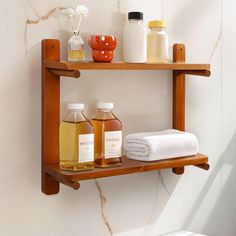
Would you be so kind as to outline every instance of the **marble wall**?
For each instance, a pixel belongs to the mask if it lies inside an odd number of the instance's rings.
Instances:
[[[1,26],[0,103],[1,112],[0,119],[0,148],[1,152],[0,181],[1,190],[0,199],[0,234],[8,236],[18,235],[77,236],[155,236],[182,229],[214,236],[236,236],[235,221],[236,217],[234,200],[236,195],[235,180],[235,151],[236,135],[234,100],[236,96],[234,90],[236,83],[232,75],[235,64],[233,54],[236,50],[233,43],[236,36],[233,22],[235,18],[234,10],[235,2],[228,0],[115,0],[82,0],[78,1],[66,0],[37,0],[5,1],[1,0],[0,15]],[[80,190],[76,191],[62,185],[59,195],[47,196],[40,192],[41,119],[40,45],[43,38],[60,38],[62,48],[62,58],[66,59],[66,44],[69,34],[69,23],[59,15],[59,9],[78,3],[87,5],[90,10],[89,17],[82,22],[82,31],[84,36],[93,33],[116,34],[120,42],[115,60],[122,60],[122,30],[127,11],[138,10],[144,11],[145,23],[152,19],[164,18],[167,22],[171,46],[175,42],[185,43],[188,61],[212,63],[212,78],[187,76],[187,99],[186,110],[187,130],[196,134],[199,139],[201,152],[209,155],[211,168],[208,172],[192,167],[187,168],[185,174],[179,177],[172,174],[170,170],[165,170],[82,182]],[[80,101],[86,103],[86,115],[91,116],[94,112],[96,102],[102,100],[115,102],[115,112],[124,123],[124,133],[159,130],[171,127],[172,84],[170,72],[138,71],[111,72],[105,71],[85,71],[79,80],[63,78],[61,84],[61,93],[62,117],[65,112],[65,104],[69,101]]]

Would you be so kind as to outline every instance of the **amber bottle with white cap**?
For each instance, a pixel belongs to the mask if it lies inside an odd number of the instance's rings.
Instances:
[[[92,119],[92,123],[94,128],[94,137],[95,141],[94,144],[94,148],[95,166],[103,168],[104,167],[121,166],[122,137],[122,124],[120,120],[113,114],[112,110],[114,106],[113,103],[106,103],[102,102],[97,104],[97,110],[95,115]]]
[[[67,105],[68,113],[60,125],[60,168],[64,170],[75,171],[89,170],[94,168],[94,140],[93,127],[90,121],[84,116],[83,112],[84,108],[84,104],[78,103],[71,103]]]

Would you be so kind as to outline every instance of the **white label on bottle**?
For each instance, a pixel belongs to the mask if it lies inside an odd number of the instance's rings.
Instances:
[[[78,157],[79,163],[89,162],[93,162],[94,160],[94,134],[82,134],[84,135],[79,135],[78,139],[79,145],[79,155]]]
[[[110,158],[112,158],[121,157],[122,143],[122,131],[113,131],[109,132],[105,132],[105,159]]]

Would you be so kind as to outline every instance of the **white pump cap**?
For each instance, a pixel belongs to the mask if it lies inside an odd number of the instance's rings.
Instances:
[[[84,104],[82,103],[70,103],[68,104],[67,105],[67,109],[70,110],[84,110]]]
[[[99,102],[98,104],[97,102],[97,107],[98,109],[111,110],[114,108],[114,104],[110,102]]]

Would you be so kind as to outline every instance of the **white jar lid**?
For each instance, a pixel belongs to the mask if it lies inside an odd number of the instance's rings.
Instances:
[[[70,103],[68,104],[67,105],[67,109],[70,110],[84,110],[84,104],[82,103]]]
[[[102,109],[107,110],[105,109],[109,110],[112,110],[114,108],[114,104],[110,102],[99,102],[98,104],[97,102],[97,107],[98,109]]]

